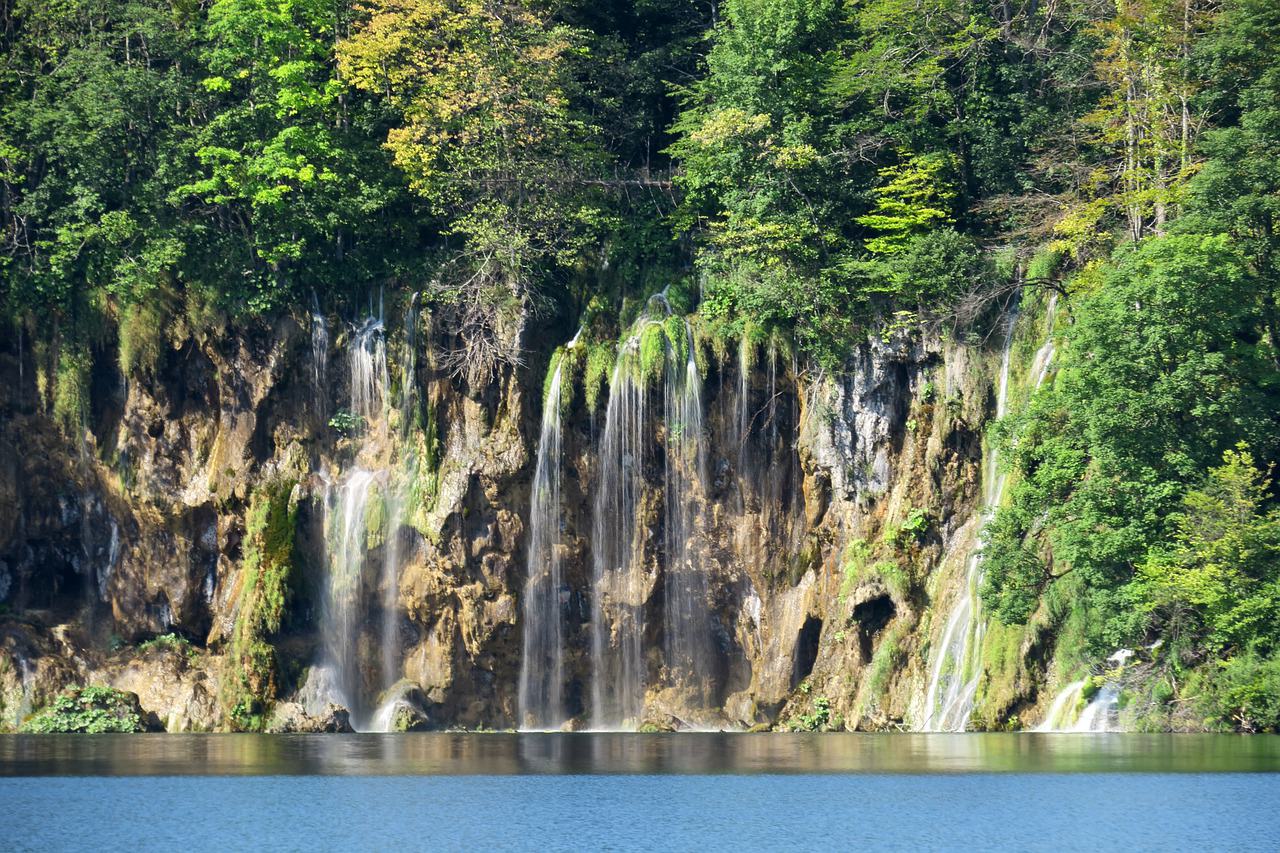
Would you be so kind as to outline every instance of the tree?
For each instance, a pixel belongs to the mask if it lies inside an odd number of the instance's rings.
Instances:
[[[1005,426],[1005,444],[1018,478],[991,528],[986,589],[998,612],[1023,619],[1027,613],[1026,586],[1041,592],[1055,575],[1029,570],[1023,541],[1034,535],[1049,543],[1057,576],[1068,570],[1083,575],[1091,595],[1107,614],[1106,636],[1094,638],[1100,648],[1132,640],[1141,623],[1133,617],[1130,583],[1149,550],[1171,533],[1170,519],[1185,492],[1222,453],[1243,439],[1255,446],[1274,446],[1276,425],[1268,415],[1276,406],[1270,346],[1257,335],[1261,305],[1257,285],[1229,237],[1179,234],[1147,239],[1089,278],[1074,309],[1076,321],[1067,334],[1056,382],[1039,393],[1027,411]],[[1001,604],[1006,595],[1019,598],[1017,606]]]
[[[455,370],[477,380],[487,377],[498,363],[519,361],[519,339],[537,270],[547,264],[566,266],[576,261],[605,214],[595,198],[601,161],[594,126],[574,110],[571,58],[582,42],[580,32],[551,22],[541,7],[529,0],[370,0],[362,5],[352,33],[338,48],[341,71],[358,88],[385,96],[400,113],[400,121],[388,132],[385,145],[415,190],[446,223],[445,232],[462,238],[468,274],[458,276],[466,283],[447,294],[458,308],[458,327],[465,345],[452,356]]]
[[[378,126],[375,108],[355,98],[335,70],[334,45],[342,19],[343,5],[319,0],[216,0],[209,9],[201,58],[207,71],[199,83],[207,94],[206,117],[190,150],[197,165],[189,181],[171,194],[174,203],[187,204],[213,219],[200,253],[201,269],[225,287],[232,282],[244,282],[233,289],[251,310],[261,312],[276,308],[316,287],[345,286],[349,281],[367,285],[385,268],[380,259],[396,256],[393,226],[383,213],[401,203],[402,185],[368,133]],[[381,246],[363,256],[358,251],[364,242]]]
[[[1255,466],[1253,457],[1244,446],[1224,452],[1221,465],[1211,469],[1202,484],[1186,493],[1180,511],[1172,518],[1173,533],[1170,545],[1154,550],[1141,565],[1139,584],[1145,608],[1166,626],[1195,634],[1214,652],[1255,648],[1273,649],[1280,635],[1280,509],[1268,506],[1269,477]]]
[[[866,241],[866,250],[872,254],[891,255],[903,252],[913,237],[952,222],[949,205],[957,197],[948,180],[949,158],[937,155],[924,155],[910,158],[905,163],[880,169],[879,176],[885,182],[874,191],[876,203],[871,212],[855,219],[860,224],[878,234]]]

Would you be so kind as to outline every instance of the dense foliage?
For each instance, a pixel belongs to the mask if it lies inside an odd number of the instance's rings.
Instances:
[[[1201,156],[1182,185],[1147,174],[1132,181],[1148,201],[1125,200],[1126,226],[1137,240],[1086,266],[1071,281],[1073,324],[1064,332],[1058,378],[1002,430],[1019,480],[988,533],[986,593],[1000,619],[1013,623],[1029,620],[1058,584],[1072,584],[1071,614],[1090,655],[1100,656],[1120,646],[1150,645],[1170,684],[1189,680],[1203,716],[1251,729],[1280,727],[1278,671],[1280,552],[1275,530],[1274,473],[1280,430],[1280,340],[1276,336],[1275,218],[1280,186],[1275,155],[1280,136],[1280,12],[1269,2],[1227,3],[1205,36],[1187,52],[1187,64],[1203,75],[1195,86],[1201,110],[1222,124],[1204,133]],[[1163,211],[1146,191],[1157,185],[1169,196]]]
[[[835,370],[865,333],[930,325],[952,335],[983,331],[1021,285],[1062,291],[1058,373],[1001,431],[1014,485],[988,536],[986,594],[997,618],[1016,625],[1043,613],[1057,586],[1070,582],[1080,656],[1168,638],[1173,675],[1189,671],[1216,705],[1205,712],[1246,725],[1275,726],[1280,682],[1276,661],[1274,502],[1280,326],[1277,218],[1280,214],[1280,9],[1270,0],[1073,0],[995,4],[964,0],[562,0],[63,0],[12,0],[0,36],[0,304],[7,324],[35,356],[44,407],[73,430],[85,422],[92,365],[115,361],[124,375],[152,369],[169,342],[313,306],[350,313],[377,289],[423,291],[453,341],[445,363],[472,385],[587,326],[593,354],[660,288],[719,333],[763,332],[790,341],[812,369]],[[287,560],[265,549],[260,583],[246,592],[245,673],[269,670],[249,652],[273,623]],[[583,370],[594,401],[606,359],[591,356]],[[275,507],[260,526],[265,537],[283,510]]]

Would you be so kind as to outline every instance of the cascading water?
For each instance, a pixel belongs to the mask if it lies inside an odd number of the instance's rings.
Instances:
[[[327,378],[329,340],[328,323],[320,308],[318,299],[313,292],[313,309],[311,319],[311,353],[312,379],[316,395],[317,414],[322,421],[326,418]]]
[[[1067,685],[1054,698],[1043,722],[1033,730],[1039,732],[1070,732],[1097,733],[1121,731],[1119,723],[1119,708],[1120,688],[1115,679],[1104,683],[1092,697],[1086,706],[1076,715],[1087,681],[1079,680]],[[1107,676],[1114,679],[1134,653],[1131,649],[1120,649],[1109,657],[1107,662],[1115,668]]]
[[[591,726],[596,729],[636,727],[643,711],[646,674],[643,660],[644,608],[647,584],[642,556],[644,531],[636,522],[644,487],[644,459],[648,436],[646,432],[646,390],[640,378],[640,337],[635,333],[620,347],[612,375],[604,428],[598,453],[600,470],[594,507],[593,532],[591,655],[593,668]]]
[[[981,672],[981,650],[985,629],[979,592],[983,577],[981,548],[975,548],[968,558],[963,592],[948,619],[934,657],[925,699],[925,717],[918,729],[925,731],[965,731],[973,708]],[[983,500],[976,519],[979,535],[1000,504],[1008,476],[999,469],[997,455],[992,449],[987,455],[983,479],[984,487]],[[1052,333],[1056,306],[1056,294],[1048,303],[1046,313],[1047,337],[1033,360],[1030,374],[1033,390],[1041,385],[1047,377],[1055,350]],[[1015,317],[1011,316],[1008,323],[998,383],[996,419],[1003,418],[1007,412],[1010,362]]]
[[[1118,723],[1119,695],[1119,686],[1113,683],[1107,683],[1101,687],[1083,711],[1072,730],[1076,732],[1100,733],[1120,731]]]
[[[654,558],[661,561],[663,586],[662,681],[678,695],[681,705],[695,710],[710,706],[715,672],[708,588],[697,545],[703,524],[707,470],[702,404],[702,381],[695,357],[693,335],[687,323],[674,322],[664,293],[654,297],[617,354],[599,449],[600,473],[594,502],[591,649],[593,674],[591,724],[594,729],[634,728],[643,716],[647,679],[645,604],[654,585],[650,567]],[[651,421],[649,383],[660,379],[663,384],[662,425]],[[664,451],[661,486],[646,481],[647,464],[659,447]],[[662,503],[662,544],[657,554],[651,549],[659,498]]]
[[[1037,732],[1057,732],[1070,731],[1070,722],[1079,703],[1082,692],[1086,684],[1086,680],[1079,680],[1071,683],[1062,689],[1055,697],[1043,721],[1033,729]]]
[[[566,718],[564,702],[564,637],[562,563],[560,551],[562,442],[561,411],[563,362],[562,358],[555,366],[544,402],[535,472],[532,485],[527,573],[523,603],[523,647],[519,687],[519,722],[522,729],[541,730],[562,728]],[[573,348],[578,340],[576,335],[567,347]]]
[[[665,502],[665,580],[664,629],[667,677],[672,686],[691,693],[686,704],[693,708],[706,708],[711,700],[709,678],[714,670],[707,583],[696,548],[695,536],[702,526],[701,516],[707,480],[705,443],[703,433],[701,377],[696,364],[692,332],[685,323],[685,359],[679,359],[668,341],[664,397],[666,429]]]
[[[408,484],[416,469],[416,460],[412,444],[406,441],[406,452],[399,476],[389,488],[386,499],[387,513],[387,530],[382,569],[382,615],[380,653],[383,689],[389,688],[399,680],[402,665],[398,640],[399,576],[402,554],[402,539],[401,530],[409,501]],[[411,297],[404,320],[405,342],[399,411],[401,437],[406,438],[414,425],[417,399],[417,330],[419,295],[416,291]]]
[[[354,332],[349,348],[350,406],[353,413],[365,419],[366,423],[381,417],[389,386],[383,318],[370,316]]]
[[[357,633],[361,614],[361,589],[367,544],[367,510],[377,475],[373,471],[357,468],[348,473],[339,487],[333,491],[334,497],[326,513],[326,538],[330,551],[330,563],[323,616],[326,657],[334,696],[327,698],[354,711],[361,695]]]
[[[370,532],[369,510],[374,496],[380,496],[380,481],[386,481],[386,473],[367,463],[367,458],[376,457],[376,446],[384,439],[384,407],[390,396],[384,328],[382,316],[370,316],[355,328],[348,347],[350,411],[361,418],[354,462],[339,476],[337,486],[326,486],[324,530],[328,556],[328,575],[321,615],[324,641],[324,662],[308,687],[308,702],[312,707],[330,701],[346,706],[355,718],[364,711],[359,642],[359,633],[364,612],[362,593]]]

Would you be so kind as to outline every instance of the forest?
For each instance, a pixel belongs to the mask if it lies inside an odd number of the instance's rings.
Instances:
[[[655,293],[712,337],[782,340],[806,377],[841,375],[864,340],[924,336],[983,343],[1020,302],[1056,300],[1057,372],[990,431],[1010,484],[983,537],[982,603],[999,624],[1016,627],[1048,612],[1078,658],[1102,659],[1121,647],[1148,649],[1154,701],[1180,701],[1206,728],[1280,730],[1280,142],[1280,5],[1271,0],[229,0],[3,0],[0,63],[0,313],[11,347],[39,369],[38,408],[72,438],[87,428],[94,372],[107,360],[125,377],[144,377],[184,342],[326,310],[355,310],[375,295],[420,293],[451,343],[440,358],[457,381],[478,388],[502,371],[538,371],[576,328],[609,353],[595,380],[597,394],[618,339]]]

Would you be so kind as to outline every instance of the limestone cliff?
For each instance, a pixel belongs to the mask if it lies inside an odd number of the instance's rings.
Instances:
[[[356,605],[351,640],[356,668],[352,719],[368,722],[389,683],[418,727],[515,727],[530,496],[546,362],[553,344],[526,333],[527,366],[502,369],[474,385],[436,356],[452,344],[427,311],[413,311],[384,340],[391,365],[385,423],[352,433],[336,415],[350,415],[355,328],[328,318],[283,318],[274,324],[181,338],[148,368],[122,375],[110,342],[96,355],[84,428],[65,430],[51,416],[52,379],[36,355],[11,339],[0,348],[0,726],[11,728],[70,684],[96,683],[131,691],[171,730],[253,729],[268,724],[272,705],[290,701],[289,714],[324,698],[319,668],[330,638],[335,509],[347,471],[368,469],[372,496],[362,507],[359,570],[347,594]],[[712,644],[698,699],[663,679],[664,515],[661,470],[644,470],[636,520],[643,564],[645,723],[656,726],[785,726],[878,729],[908,726],[921,717],[930,645],[975,541],[985,425],[994,411],[995,345],[918,336],[868,339],[839,373],[806,369],[777,342],[698,344],[706,478],[697,484],[701,528],[690,546],[703,577]],[[585,725],[591,696],[591,557],[602,406],[579,379],[565,401],[562,548],[566,707],[573,725]],[[652,440],[669,445],[671,424],[657,427]]]

